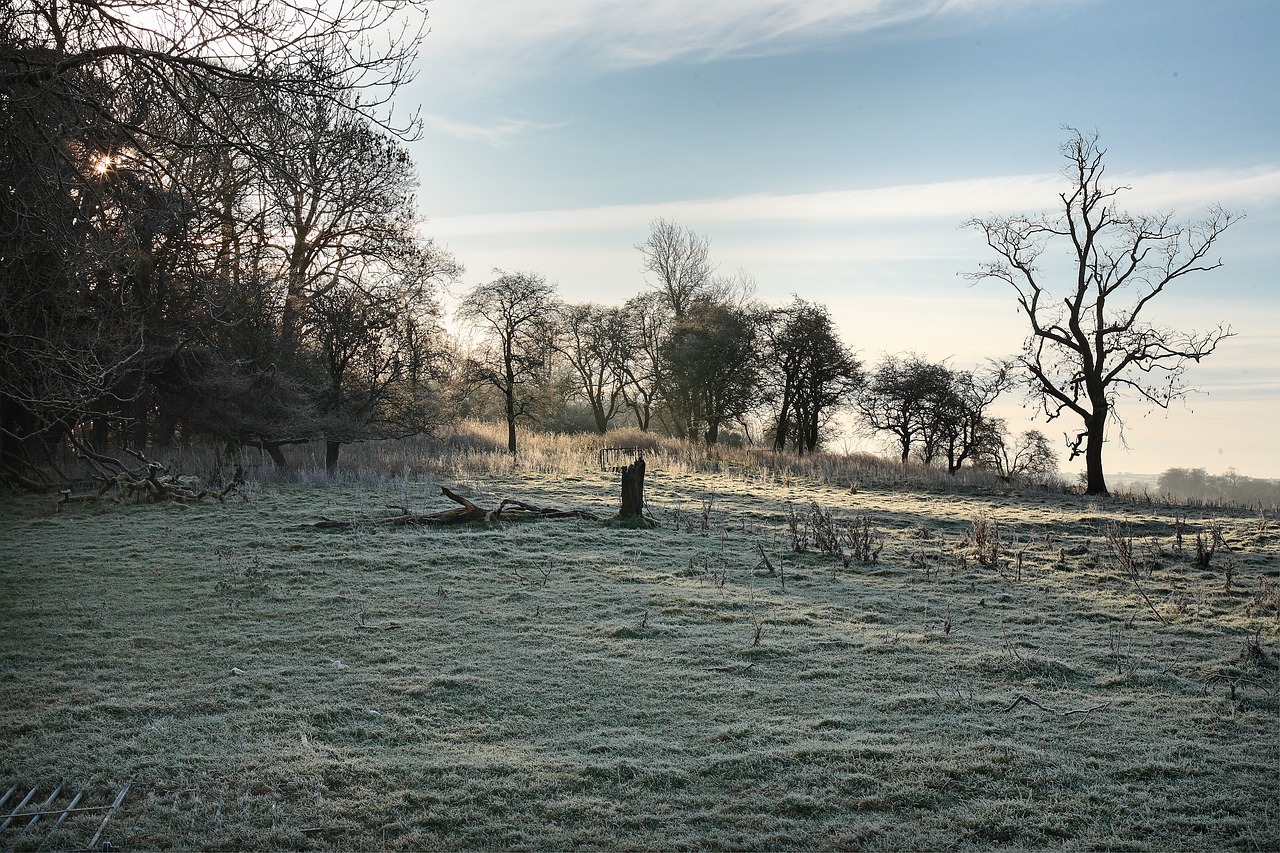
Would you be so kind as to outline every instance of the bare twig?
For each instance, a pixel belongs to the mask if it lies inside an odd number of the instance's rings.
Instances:
[[[1007,713],[1021,704],[1029,704],[1047,713],[1061,717],[1067,717],[1079,714],[1087,715],[1097,711],[1104,710],[1110,706],[1110,702],[1088,708],[1076,709],[1061,711],[1046,706],[1024,694],[1019,694],[1007,708],[1002,709],[1002,713]]]
[[[757,566],[762,566],[766,568],[770,576],[776,575],[777,571],[764,550],[761,543],[757,541],[756,547],[761,559]]]

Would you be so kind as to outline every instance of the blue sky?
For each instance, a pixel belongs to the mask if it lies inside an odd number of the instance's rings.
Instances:
[[[795,294],[830,306],[845,339],[871,365],[884,354],[914,351],[964,367],[1017,350],[1024,334],[1009,294],[994,284],[971,287],[961,276],[989,257],[978,234],[957,227],[972,215],[1048,209],[1057,195],[1064,124],[1101,133],[1109,177],[1133,187],[1122,206],[1194,219],[1213,202],[1248,214],[1220,243],[1224,268],[1185,283],[1156,306],[1154,318],[1176,327],[1203,328],[1224,321],[1238,333],[1190,376],[1205,392],[1167,414],[1125,405],[1127,449],[1116,439],[1107,450],[1109,470],[1153,474],[1177,464],[1280,478],[1280,451],[1272,440],[1280,414],[1280,139],[1280,4],[1270,0],[753,0],[434,0],[417,82],[400,94],[401,109],[421,108],[427,132],[411,146],[422,179],[420,202],[430,233],[467,265],[466,286],[487,280],[493,267],[538,270],[557,282],[566,300],[618,303],[645,288],[635,248],[655,216],[665,216],[708,236],[721,270],[753,273],[763,300],[781,302]],[[1002,410],[1014,427],[1036,426],[1057,441],[1060,424],[1031,423],[1015,399]],[[875,446],[851,436],[849,446]]]

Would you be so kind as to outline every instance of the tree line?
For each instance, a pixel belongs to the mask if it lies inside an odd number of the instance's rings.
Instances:
[[[140,447],[197,439],[260,449],[282,465],[290,444],[323,441],[330,469],[349,442],[413,435],[470,413],[504,419],[513,453],[521,418],[559,428],[576,406],[601,433],[620,419],[709,445],[740,437],[803,453],[820,449],[842,410],[893,442],[901,455],[948,468],[984,464],[1007,476],[1045,469],[1054,455],[1038,431],[1013,437],[988,411],[997,396],[1017,386],[1042,402],[1047,419],[1073,415],[1082,425],[1068,449],[1086,458],[1090,493],[1106,493],[1101,452],[1122,391],[1161,407],[1186,393],[1184,367],[1212,353],[1229,329],[1184,334],[1145,322],[1141,314],[1168,283],[1216,266],[1206,254],[1235,217],[1219,210],[1191,226],[1117,212],[1095,138],[1075,133],[1063,148],[1070,186],[1057,216],[974,219],[998,259],[973,275],[1010,285],[1031,329],[1021,355],[971,371],[911,355],[889,356],[869,371],[840,338],[827,308],[798,298],[774,307],[756,302],[749,274],[718,275],[705,237],[661,218],[637,247],[650,287],[620,306],[562,303],[542,273],[503,270],[465,294],[457,312],[475,336],[456,340],[443,329],[440,295],[463,271],[460,261],[420,233],[414,167],[403,145],[418,129],[389,110],[425,30],[426,0],[350,0],[339,5],[231,0],[50,3],[14,0],[0,8],[0,393],[0,473],[8,483],[38,487],[66,442],[82,453],[111,445]],[[1053,295],[1038,260],[1054,241],[1072,245],[1076,275],[1063,298]]]
[[[1211,475],[1203,468],[1175,468],[1167,469],[1159,476],[1157,486],[1158,494],[1193,501],[1274,507],[1280,506],[1280,480],[1259,479],[1242,475],[1230,468],[1221,475]],[[1265,515],[1262,523],[1265,529]]]
[[[495,270],[493,280],[473,288],[462,298],[457,315],[472,324],[475,337],[459,373],[489,393],[470,397],[467,411],[506,421],[509,451],[517,452],[517,424],[524,420],[552,429],[593,429],[602,434],[619,423],[709,444],[748,441],[802,454],[816,451],[831,439],[835,418],[842,412],[865,428],[889,437],[905,462],[912,458],[954,473],[966,463],[995,470],[1003,476],[1046,475],[1057,469],[1055,455],[1046,437],[1035,431],[1011,437],[1003,421],[990,415],[990,406],[1016,383],[1009,363],[993,362],[980,370],[959,370],[916,354],[886,357],[871,371],[841,339],[827,307],[795,297],[785,305],[769,305],[754,299],[754,283],[748,272],[719,276],[706,237],[667,219],[657,218],[647,239],[636,244],[650,287],[618,306],[562,302],[554,284],[538,273]]]
[[[426,10],[419,0],[355,0],[333,8],[291,3],[192,2],[119,4],[108,0],[61,4],[17,0],[0,11],[0,117],[5,143],[0,158],[0,466],[9,482],[37,482],[56,445],[69,440],[82,452],[110,441],[138,447],[194,436],[261,448],[280,461],[290,442],[324,440],[334,465],[341,443],[372,436],[412,435],[439,419],[433,385],[440,371],[437,288],[461,269],[454,258],[417,234],[414,169],[402,143],[416,131],[413,121],[396,126],[389,99],[406,82],[420,30],[386,38],[388,21]]]

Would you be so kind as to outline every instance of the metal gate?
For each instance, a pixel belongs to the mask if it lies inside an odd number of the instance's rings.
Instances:
[[[103,833],[112,817],[119,811],[132,783],[126,783],[116,794],[111,803],[106,805],[82,805],[86,800],[86,790],[79,790],[72,794],[73,788],[59,784],[45,795],[39,785],[29,787],[24,784],[12,784],[0,798],[0,815],[5,815],[0,827],[0,848],[15,849],[25,840],[29,843],[40,836],[47,837],[64,828],[68,839],[93,835],[87,844],[61,845],[77,849],[98,850]]]

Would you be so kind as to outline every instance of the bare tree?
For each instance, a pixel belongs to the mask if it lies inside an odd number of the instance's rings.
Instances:
[[[413,192],[417,180],[411,159],[399,141],[373,128],[361,115],[323,96],[290,94],[272,99],[270,113],[261,120],[261,137],[265,146],[291,154],[262,162],[260,187],[266,232],[280,236],[266,244],[277,250],[286,288],[279,330],[284,357],[291,358],[301,342],[309,302],[351,279],[353,271],[365,271],[372,265],[398,265],[405,256],[424,252],[413,233],[416,216]],[[424,250],[439,259],[442,275],[453,275],[457,264],[445,253],[428,246]]]
[[[662,382],[661,359],[662,347],[670,330],[671,314],[661,294],[649,291],[632,298],[625,303],[622,310],[625,318],[623,345],[625,357],[621,363],[623,378],[622,391],[626,405],[633,411],[639,428],[644,431],[649,430],[655,409],[661,398]]]
[[[100,99],[103,90],[79,89],[76,96],[111,121],[137,152],[146,153],[168,135],[164,125],[140,121],[160,101],[166,101],[187,117],[223,134],[236,125],[236,103],[251,89],[319,93],[343,100],[354,89],[361,93],[356,109],[390,130],[386,108],[398,87],[412,79],[411,67],[426,29],[426,0],[351,0],[338,4],[298,0],[88,0],[54,3],[37,0],[10,0],[0,12],[0,41],[10,46],[0,66],[0,82],[5,89],[58,87],[61,81],[93,78],[128,96],[114,105]],[[128,102],[133,114],[112,109]],[[402,130],[417,126],[412,120]]]
[[[982,231],[999,258],[969,276],[970,280],[995,279],[1012,287],[1031,329],[1019,359],[1032,393],[1039,397],[1049,421],[1069,412],[1080,419],[1082,428],[1067,440],[1071,459],[1085,456],[1087,494],[1108,494],[1103,465],[1103,447],[1111,420],[1124,427],[1116,412],[1117,397],[1127,392],[1161,409],[1194,390],[1184,383],[1187,367],[1213,353],[1219,343],[1233,333],[1223,325],[1205,333],[1183,332],[1148,322],[1145,309],[1172,283],[1187,276],[1219,267],[1222,261],[1208,259],[1215,242],[1238,217],[1215,206],[1204,220],[1186,224],[1175,223],[1171,214],[1131,214],[1119,211],[1114,200],[1124,188],[1103,185],[1105,150],[1099,147],[1097,136],[1074,131],[1062,148],[1070,187],[1059,195],[1059,211],[1053,215],[976,218],[966,224]],[[1053,291],[1040,261],[1048,248],[1062,241],[1068,247],[1072,273],[1064,288]]]
[[[660,216],[651,223],[651,232],[646,241],[634,245],[643,255],[642,270],[655,278],[650,282],[666,299],[676,321],[684,318],[695,298],[706,293],[712,286],[715,267],[709,259],[709,239]],[[732,278],[718,286],[732,288]]]
[[[554,318],[559,308],[555,284],[547,282],[542,274],[531,272],[506,272],[495,268],[496,280],[474,287],[458,306],[458,318],[477,324],[489,348],[473,365],[476,377],[496,388],[502,394],[508,433],[508,451],[517,453],[516,430],[517,419],[528,414],[522,387],[545,378],[555,326]]]
[[[761,318],[760,330],[764,340],[762,374],[766,395],[773,407],[774,450],[784,450],[790,440],[799,452],[814,452],[820,443],[822,430],[839,408],[850,402],[864,381],[860,362],[840,340],[826,307],[805,302],[797,297],[789,306],[766,312]]]
[[[73,2],[13,1],[0,4],[0,170],[0,320],[6,370],[0,381],[0,449],[5,469],[29,450],[32,438],[67,432],[92,417],[95,429],[132,411],[140,421],[155,407],[150,378],[164,374],[171,387],[193,383],[186,373],[198,369],[237,400],[265,396],[254,387],[215,365],[205,341],[225,319],[223,292],[243,288],[244,258],[234,252],[248,232],[233,214],[249,164],[289,159],[295,152],[265,145],[255,131],[258,105],[289,95],[313,97],[388,131],[411,136],[417,125],[412,119],[397,126],[389,111],[390,96],[411,77],[410,68],[425,21],[425,0],[354,0],[338,4],[283,0],[80,0]],[[202,213],[213,208],[222,212],[211,232]],[[185,400],[192,412],[207,401]]]
[[[564,306],[560,313],[560,325],[556,348],[568,363],[576,381],[576,391],[590,406],[596,431],[605,435],[609,424],[623,404],[624,363],[627,359],[627,316],[624,310],[587,303]]]
[[[377,438],[401,438],[427,430],[442,418],[430,384],[442,374],[439,365],[444,356],[436,321],[437,309],[426,281],[405,286],[400,280],[372,285],[367,280],[360,285],[345,284],[311,300],[308,309],[324,381],[317,405],[320,415],[317,424],[326,442],[326,468],[331,475],[336,471],[342,444]]]
[[[921,356],[913,354],[903,358],[887,356],[876,369],[857,403],[858,411],[864,423],[873,430],[893,434],[901,452],[901,462],[907,462],[916,444],[923,444],[925,463],[929,463],[942,446],[941,434],[936,430],[938,402],[950,393],[950,370],[945,365],[928,362]]]
[[[948,390],[936,398],[931,418],[933,422],[928,431],[941,441],[942,449],[946,456],[949,474],[954,475],[965,461],[972,460],[979,451],[989,419],[986,413],[999,396],[1014,385],[1012,366],[1006,362],[991,361],[986,369],[973,371],[951,371]]]
[[[1015,438],[1009,435],[1006,423],[1002,418],[987,419],[977,440],[974,456],[978,463],[994,468],[997,474],[1007,483],[1016,477],[1052,477],[1058,470],[1057,456],[1046,437],[1039,430],[1026,430]]]

